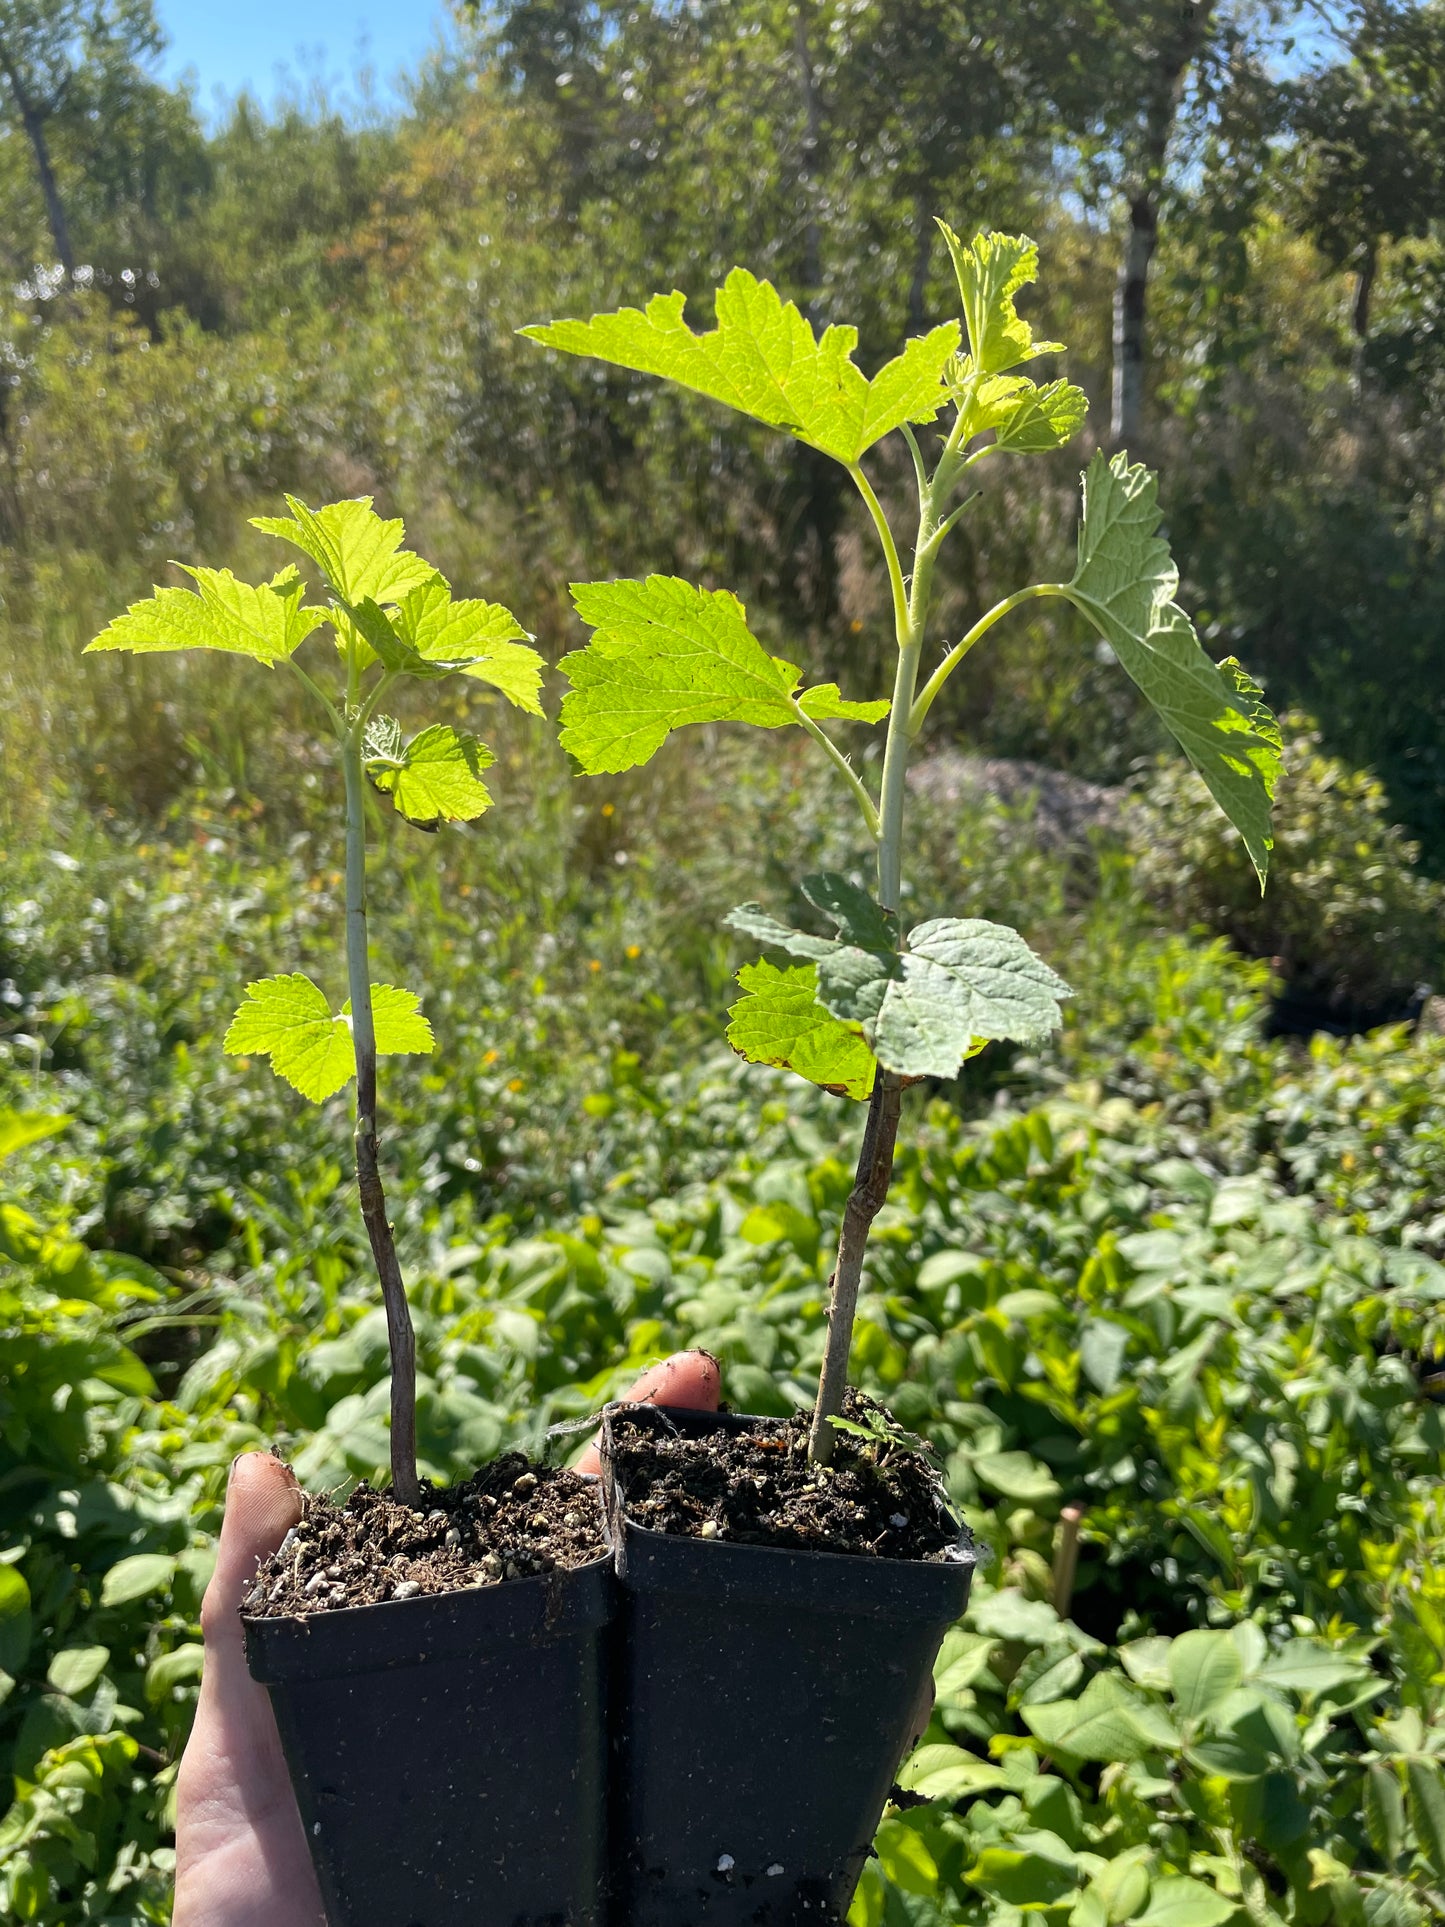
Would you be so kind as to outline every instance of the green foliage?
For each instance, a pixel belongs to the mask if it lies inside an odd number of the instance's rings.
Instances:
[[[833,325],[820,338],[793,302],[784,302],[771,285],[736,267],[716,294],[717,329],[697,337],[683,322],[684,294],[654,295],[645,311],[626,309],[585,322],[564,321],[521,331],[545,345],[677,382],[769,425],[786,428],[818,450],[845,464],[856,464],[864,452],[904,423],[933,421],[947,398],[942,375],[959,346],[959,325],[950,322],[911,342],[869,381],[853,363],[857,329]]]
[[[839,935],[832,941],[787,928],[754,904],[734,910],[727,921],[742,933],[810,960],[816,969],[815,995],[824,1012],[856,1030],[882,1067],[906,1077],[954,1077],[963,1061],[986,1041],[1008,1039],[1031,1042],[1059,1025],[1059,999],[1070,994],[1060,978],[1030,950],[1015,930],[980,919],[936,919],[909,931],[906,949],[897,948],[893,927],[867,895],[844,878],[827,873],[802,880],[803,894],[838,925]]]
[[[251,524],[263,532],[292,544],[319,566],[341,605],[399,603],[407,593],[432,583],[436,573],[422,558],[400,548],[406,531],[400,519],[386,520],[374,514],[370,497],[330,504],[316,512],[288,494],[289,517],[254,517]]]
[[[1057,1022],[1062,983],[1014,932],[987,921],[947,919],[916,925],[902,946],[895,935],[903,869],[903,775],[912,741],[949,674],[994,623],[1030,597],[1065,594],[1090,618],[1194,762],[1246,845],[1262,885],[1271,841],[1268,813],[1281,758],[1278,726],[1238,664],[1215,668],[1174,597],[1179,576],[1158,529],[1157,484],[1146,469],[1096,455],[1085,477],[1078,566],[1070,583],[1021,590],[981,618],[916,694],[936,556],[965,506],[952,504],[960,477],[989,454],[1048,450],[1081,418],[1083,396],[1063,383],[1041,391],[1008,371],[1061,345],[1036,339],[1015,298],[1037,275],[1037,248],[1026,238],[982,234],[969,246],[941,223],[954,265],[969,350],[960,359],[953,325],[914,342],[869,385],[849,361],[857,332],[832,327],[819,345],[802,313],[753,277],[735,269],[717,296],[718,330],[699,339],[682,324],[683,296],[655,297],[649,308],[524,330],[540,343],[672,379],[774,426],[786,426],[846,466],[869,507],[891,581],[899,659],[892,706],[840,703],[835,685],[795,699],[799,670],[765,654],[735,597],[664,578],[573,587],[578,612],[596,631],[587,649],[567,656],[562,742],[590,772],[620,771],[649,760],[673,729],[690,722],[733,720],[774,728],[812,716],[890,717],[879,801],[815,723],[813,732],[851,784],[877,846],[878,904],[843,878],[810,878],[802,890],[841,927],[835,942],[790,930],[753,903],[732,914],[732,926],[815,964],[817,1004],[863,1039],[887,1077],[953,1076],[978,1042],[1032,1039]],[[907,588],[891,527],[858,463],[863,452],[889,429],[934,419],[949,402],[954,410],[931,474],[911,430],[920,522],[912,584]],[[752,1005],[730,1040],[769,1063],[792,1064],[792,1037]],[[851,1082],[836,1066],[841,1040],[829,1030],[825,1082]]]
[[[392,796],[397,811],[417,827],[436,828],[444,821],[472,821],[490,807],[492,799],[480,774],[496,760],[492,753],[474,737],[443,724],[432,724],[403,744],[399,727],[388,717],[369,731],[366,769],[377,789]]]
[[[1017,313],[1015,296],[1038,277],[1038,249],[1027,237],[985,233],[966,245],[946,223],[939,221],[959,286],[968,345],[963,375],[995,376],[1042,355],[1063,352],[1063,343],[1035,339],[1030,323]]]
[[[974,1123],[922,1098],[866,1274],[856,1347],[858,1377],[943,1456],[956,1500],[995,1556],[939,1658],[935,1722],[901,1779],[929,1803],[885,1820],[855,1918],[999,1924],[1041,1903],[1079,1920],[1233,1922],[1250,1891],[1292,1927],[1393,1905],[1403,1920],[1431,1917],[1445,1625],[1435,1468],[1445,1437],[1409,1360],[1431,1356],[1442,1331],[1440,1266],[1356,1216],[1328,1148],[1384,1110],[1390,1079],[1440,1080],[1441,1045],[1331,1045],[1311,1060],[1259,1041],[1263,976],[1225,954],[1126,934],[1121,964],[1102,925],[1072,965],[1084,1018],[1000,1106]],[[0,1582],[0,1662],[18,1683],[0,1710],[0,1741],[21,1762],[2,1875],[48,1927],[125,1903],[143,1920],[165,1894],[167,1785],[194,1699],[195,1612],[229,1456],[275,1439],[316,1485],[376,1473],[386,1460],[387,1348],[358,1241],[338,1235],[333,1170],[255,1199],[240,1240],[256,1268],[232,1285],[214,1264],[206,1297],[127,1258],[98,1255],[8,1204],[0,1277],[9,1355],[37,1362],[8,1381],[0,1437],[13,1582]],[[517,1226],[442,1188],[400,1219],[417,1320],[421,1462],[442,1479],[606,1398],[640,1362],[683,1342],[715,1350],[740,1405],[790,1411],[811,1399],[831,1247],[852,1175],[831,1147],[833,1099],[751,1070],[721,1100],[678,1085],[642,1090],[644,1131],[693,1123],[725,1160]],[[36,1136],[12,1155],[16,1189],[77,1191],[80,1163],[64,1138]],[[1052,1590],[1051,1549],[1066,1504],[1085,1512],[1078,1582],[1062,1616]],[[200,1316],[214,1320],[180,1376],[138,1359]],[[1380,1136],[1373,1181],[1408,1192],[1408,1130]],[[1271,1138],[1274,1107],[1309,1117],[1314,1166]],[[75,1830],[97,1836],[93,1866],[74,1858]]]
[[[744,995],[729,1011],[728,1041],[746,1061],[789,1069],[813,1083],[860,1101],[871,1095],[877,1061],[865,1039],[820,1005],[816,963],[779,969],[765,960],[741,968],[736,977]]]
[[[262,979],[247,986],[246,997],[225,1035],[224,1048],[230,1056],[269,1056],[274,1072],[316,1104],[335,1094],[357,1074],[349,1000],[335,1016],[325,995],[304,973]],[[431,1053],[435,1039],[413,993],[383,984],[371,985],[376,1054]]]
[[[315,511],[288,494],[289,517],[252,517],[260,532],[291,543],[319,568],[332,595],[324,605],[302,607],[306,588],[293,566],[258,588],[239,581],[228,571],[189,568],[200,594],[162,588],[104,629],[88,648],[143,653],[208,647],[250,656],[268,665],[288,662],[313,632],[329,624],[342,656],[342,684],[335,703],[295,664],[307,690],[318,698],[338,739],[344,767],[363,768],[409,822],[425,829],[478,817],[493,801],[480,773],[496,759],[472,734],[435,722],[404,741],[399,723],[375,712],[398,679],[436,680],[462,670],[490,682],[518,707],[536,712],[541,659],[513,639],[526,633],[499,604],[453,602],[447,582],[425,560],[403,548],[404,524],[377,516],[368,497],[336,502]],[[358,1074],[351,999],[335,1014],[324,993],[302,973],[253,982],[225,1038],[232,1055],[269,1057],[273,1070],[313,1102],[323,1102]],[[362,919],[361,953],[350,972],[364,1025],[364,1048],[378,1055],[431,1052],[435,1041],[414,994],[385,984],[367,987],[364,890],[357,901],[347,904]],[[349,864],[365,865],[364,824],[348,802]]]
[[[196,595],[181,589],[157,589],[149,601],[133,604],[124,616],[115,619],[87,646],[89,651],[119,650],[134,653],[170,652],[206,648],[246,655],[268,665],[288,659],[325,618],[320,610],[301,608],[305,589],[295,568],[288,568],[259,587],[238,581],[230,571],[186,567],[198,586]]]
[[[1149,472],[1118,454],[1111,461],[1099,450],[1085,475],[1078,566],[1065,591],[1101,631],[1125,668],[1185,750],[1221,809],[1240,833],[1263,888],[1273,842],[1270,811],[1281,766],[1282,743],[1279,728],[1249,676],[1232,660],[1216,668],[1201,647],[1189,618],[1174,599],[1179,577],[1165,541],[1157,534],[1157,482]]]
[[[653,576],[646,581],[574,584],[571,592],[579,615],[596,632],[586,649],[567,655],[560,666],[573,685],[562,702],[561,741],[588,774],[619,772],[650,760],[672,730],[700,722],[739,721],[770,729],[803,722],[804,717],[879,721],[888,713],[889,703],[845,703],[834,684],[799,692],[800,670],[794,665],[768,655],[748,629],[744,606],[727,591],[708,592],[678,580]]]

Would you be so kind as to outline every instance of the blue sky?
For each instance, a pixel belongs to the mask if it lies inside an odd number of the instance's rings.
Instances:
[[[218,88],[228,98],[245,88],[266,103],[321,76],[332,91],[355,95],[355,77],[364,66],[374,70],[378,94],[390,103],[397,73],[415,66],[437,40],[446,10],[436,0],[283,0],[156,0],[156,12],[169,43],[161,68],[166,79],[177,79],[191,69],[198,83],[198,106],[208,118],[214,113]]]

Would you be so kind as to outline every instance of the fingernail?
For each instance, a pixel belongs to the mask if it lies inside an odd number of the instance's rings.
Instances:
[[[229,1490],[239,1464],[242,1457],[247,1455],[244,1453],[238,1453],[232,1460],[228,1471],[227,1484],[227,1490]]]

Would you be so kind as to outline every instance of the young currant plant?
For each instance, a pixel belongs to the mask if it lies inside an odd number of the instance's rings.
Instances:
[[[731,912],[731,927],[800,962],[781,969],[761,960],[738,973],[744,996],[730,1011],[729,1041],[749,1060],[784,1066],[869,1105],[856,1177],[842,1223],[810,1449],[815,1461],[830,1459],[846,1384],[853,1322],[867,1236],[890,1186],[904,1084],[922,1077],[950,1077],[988,1040],[1031,1040],[1057,1025],[1067,988],[1015,930],[982,919],[932,919],[901,935],[904,812],[908,758],[940,689],[977,643],[1011,612],[1039,598],[1064,598],[1088,619],[1173,733],[1244,840],[1263,886],[1271,843],[1270,808],[1281,759],[1280,733],[1255,684],[1235,661],[1212,662],[1175,597],[1179,578],[1158,525],[1156,480],[1144,467],[1096,453],[1085,472],[1076,568],[1068,579],[1024,587],[985,611],[924,675],[935,570],[941,548],[973,499],[960,491],[980,463],[1063,447],[1083,424],[1085,395],[1062,378],[1039,384],[1018,370],[1061,345],[1036,339],[1015,298],[1037,275],[1037,250],[1027,238],[984,233],[968,245],[940,221],[958,282],[962,316],[916,338],[869,380],[853,361],[857,330],[830,325],[819,339],[796,306],[740,268],[717,291],[714,331],[697,335],[685,324],[683,294],[655,295],[647,306],[522,330],[544,345],[670,380],[796,437],[843,464],[866,505],[888,570],[897,646],[891,701],[847,701],[833,683],[802,690],[798,668],[765,652],[736,597],[667,578],[574,585],[574,603],[594,637],[561,665],[572,686],[561,705],[562,741],[586,773],[617,772],[647,761],[675,728],[726,720],[807,730],[849,787],[877,849],[877,898],[838,873],[804,878],[801,891],[838,933],[830,939],[787,927],[753,903]],[[893,431],[906,438],[917,482],[917,527],[909,569],[862,459]],[[877,798],[823,724],[884,722],[881,786]],[[937,424],[926,446],[916,430]]]
[[[378,1166],[377,1056],[432,1052],[434,1036],[413,992],[370,981],[367,894],[366,782],[390,797],[400,815],[424,830],[478,817],[492,802],[481,774],[495,758],[472,734],[436,722],[409,736],[381,706],[400,683],[466,675],[489,685],[518,707],[540,716],[541,661],[518,621],[500,604],[453,598],[447,580],[420,556],[403,548],[404,524],[377,516],[369,498],[341,501],[315,511],[288,495],[289,516],[255,518],[253,526],[297,548],[320,572],[326,596],[313,604],[294,564],[259,586],[240,581],[229,571],[180,565],[196,588],[163,587],[129,608],[88,645],[88,651],[158,652],[213,648],[291,670],[314,700],[333,738],[344,790],[346,910],[344,952],[348,996],[337,1011],[324,991],[302,973],[266,977],[249,985],[223,1043],[228,1054],[268,1056],[273,1070],[311,1101],[321,1103],[356,1078],[355,1159],[361,1210],[382,1287],[391,1352],[391,1459],[394,1494],[413,1507],[420,1502],[415,1443],[415,1350],[413,1328]],[[329,677],[321,661],[314,675],[296,659],[302,644],[328,626],[336,644]]]

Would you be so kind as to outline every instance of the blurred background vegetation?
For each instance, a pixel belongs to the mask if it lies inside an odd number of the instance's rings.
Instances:
[[[1078,467],[1101,441],[1157,463],[1185,600],[1216,653],[1239,653],[1287,719],[1275,876],[1261,901],[1240,849],[1111,663],[1056,617],[977,652],[935,709],[915,806],[914,905],[1015,921],[1076,988],[1063,1036],[1037,1055],[990,1049],[957,1085],[913,1094],[909,1146],[868,1279],[858,1372],[944,1453],[956,1498],[997,1558],[945,1653],[935,1727],[910,1774],[927,1802],[888,1820],[856,1914],[867,1927],[1156,1922],[1158,1927],[1409,1926],[1445,1915],[1445,1568],[1439,1563],[1445,1047],[1432,1030],[1445,886],[1445,6],[1269,0],[547,0],[470,8],[396,113],[241,99],[213,122],[160,80],[147,0],[0,6],[0,1549],[0,1752],[15,1798],[0,1826],[0,1902],[47,1927],[166,1919],[171,1788],[198,1678],[196,1614],[230,1455],[275,1440],[320,1485],[385,1463],[386,1346],[349,1186],[345,1102],[314,1110],[218,1044],[245,979],[279,962],[332,980],[341,857],[332,777],[288,688],[244,663],[78,659],[95,629],[182,560],[270,570],[246,518],[278,497],[372,493],[459,588],[515,606],[552,660],[578,641],[567,581],[657,568],[737,591],[773,648],[868,695],[892,646],[870,541],[826,462],[650,383],[545,356],[516,327],[684,289],[696,324],[734,261],[770,276],[817,319],[857,323],[865,365],[953,307],[932,218],[1032,232],[1045,261],[1033,312],[1094,404],[1078,446],[992,482],[946,563],[947,626],[1069,551]],[[738,1404],[775,1411],[807,1402],[856,1118],[840,1101],[734,1062],[721,1041],[738,952],[720,919],[743,896],[782,902],[806,868],[862,866],[826,768],[707,729],[674,741],[647,769],[581,786],[545,728],[469,693],[454,699],[498,752],[497,807],[472,830],[432,840],[378,810],[377,951],[432,1016],[440,1054],[387,1069],[388,1159],[421,1338],[423,1458],[439,1479],[598,1403],[640,1358],[695,1340],[720,1352]],[[1187,1714],[1167,1639],[1228,1630],[1227,1693]],[[1067,1506],[1084,1512],[1078,1577],[1057,1563]],[[885,447],[876,483],[901,504],[909,475]]]

